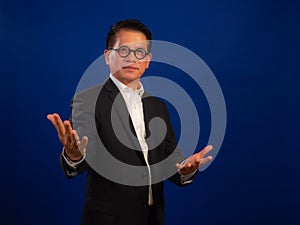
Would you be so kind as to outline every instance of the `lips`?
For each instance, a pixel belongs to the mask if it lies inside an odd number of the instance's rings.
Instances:
[[[126,69],[135,70],[139,70],[139,68],[132,66],[126,66],[122,67],[122,69]]]

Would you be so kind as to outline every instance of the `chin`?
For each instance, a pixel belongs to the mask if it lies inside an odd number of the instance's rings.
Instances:
[[[136,71],[127,71],[123,73],[122,73],[120,77],[122,77],[126,79],[126,80],[130,80],[133,81],[140,78],[141,76],[141,75],[136,73]]]

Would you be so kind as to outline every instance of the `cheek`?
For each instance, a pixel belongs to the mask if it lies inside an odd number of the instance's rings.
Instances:
[[[147,63],[145,68],[148,69],[149,67],[149,63]]]
[[[146,60],[148,61],[145,60],[143,63],[144,68],[147,69],[149,67],[150,61]]]
[[[144,62],[143,63],[143,70],[144,70],[148,69],[149,65],[150,62],[146,61]]]
[[[111,57],[109,63],[111,68],[121,68],[122,66],[122,60],[119,59],[115,57]]]

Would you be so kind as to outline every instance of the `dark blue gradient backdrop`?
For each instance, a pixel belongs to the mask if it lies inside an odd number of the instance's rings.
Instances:
[[[66,179],[59,165],[59,156],[62,147],[52,126],[46,118],[47,113],[58,112],[66,120],[69,116],[69,104],[80,78],[91,63],[102,54],[105,47],[105,37],[110,25],[120,19],[137,18],[144,22],[152,31],[155,39],[173,42],[190,49],[202,58],[214,73],[224,93],[228,115],[227,131],[221,150],[211,166],[199,175],[194,184],[184,189],[166,183],[166,225],[189,224],[202,225],[299,224],[300,194],[299,95],[299,4],[295,1],[238,0],[226,1],[129,1],[14,1],[2,0],[0,6],[0,45],[1,101],[1,197],[0,224],[67,225],[79,224],[83,202],[85,174],[70,180]],[[204,147],[208,139],[210,119],[205,97],[201,94],[197,97],[193,83],[186,77],[175,76],[181,72],[171,67],[170,72],[194,97],[201,118],[201,137],[198,148]],[[181,134],[177,114],[172,112],[176,133]],[[153,64],[153,68],[159,72],[159,65]]]

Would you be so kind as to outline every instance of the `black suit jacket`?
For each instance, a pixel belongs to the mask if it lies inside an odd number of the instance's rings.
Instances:
[[[103,85],[94,87],[81,92],[74,97],[71,105],[72,113],[71,120],[73,127],[78,133],[81,138],[84,134],[89,137],[86,159],[74,168],[70,167],[61,156],[61,164],[67,176],[72,177],[87,170],[87,179],[85,195],[85,200],[81,224],[84,225],[102,224],[107,225],[111,224],[116,225],[147,225],[149,209],[148,204],[147,205],[149,185],[138,185],[148,180],[148,173],[145,160],[140,148],[125,102],[116,86],[109,78]],[[172,160],[158,170],[151,170],[153,180],[152,189],[153,195],[155,216],[157,217],[156,225],[164,225],[164,208],[163,181],[158,182],[154,181],[166,175],[163,170],[169,171],[173,170],[172,176],[167,175],[168,179],[175,184],[183,186],[180,180],[180,176],[177,172],[175,164],[184,160],[176,146],[176,140],[167,109],[164,103],[155,97],[145,94],[142,98],[146,131],[146,138],[150,151],[148,151],[148,159],[150,166],[162,161],[172,154]],[[138,166],[145,169],[134,177],[130,174],[112,163],[103,156],[106,151],[115,159],[127,165]],[[165,132],[160,130],[163,128],[150,122],[154,118],[159,118],[163,120],[166,126]],[[136,185],[126,184],[126,179],[132,179],[136,181]],[[160,138],[162,131],[164,134],[163,139]],[[118,180],[111,179],[111,177],[118,177]],[[108,177],[106,171],[110,174]],[[126,139],[125,142],[121,139]]]

